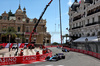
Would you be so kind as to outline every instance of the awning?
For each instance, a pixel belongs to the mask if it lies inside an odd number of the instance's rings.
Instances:
[[[88,42],[98,42],[98,40],[97,36],[92,36],[90,37],[81,37],[73,41],[74,42],[86,42],[85,39],[87,38],[88,40]]]

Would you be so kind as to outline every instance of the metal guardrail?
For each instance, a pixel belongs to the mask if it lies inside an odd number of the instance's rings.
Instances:
[[[99,50],[100,46],[100,42],[73,42],[71,46],[72,48],[85,50],[94,52],[99,53],[100,53],[100,48]]]

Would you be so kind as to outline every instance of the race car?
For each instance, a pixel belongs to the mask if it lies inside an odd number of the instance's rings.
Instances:
[[[62,48],[62,51],[64,52],[68,52],[70,51],[65,48]]]
[[[57,46],[58,49],[62,49],[62,47],[61,46]]]
[[[50,56],[46,57],[46,60],[49,61],[57,61],[61,59],[65,59],[65,55],[62,53],[57,53],[57,54],[51,57]]]
[[[59,59],[65,59],[65,55],[62,53],[58,53],[55,55],[57,55]]]

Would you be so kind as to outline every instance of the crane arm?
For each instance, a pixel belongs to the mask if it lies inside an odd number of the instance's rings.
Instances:
[[[47,8],[51,3],[53,0],[52,0],[48,3],[49,4],[45,6],[47,7],[45,7],[43,12],[42,13],[35,26],[34,27],[34,28],[31,33],[30,36],[29,41],[31,42],[32,33],[33,35],[35,30],[36,30],[36,28],[38,25],[41,19],[45,12]]]

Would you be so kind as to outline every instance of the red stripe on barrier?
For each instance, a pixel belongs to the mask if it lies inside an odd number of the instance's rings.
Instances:
[[[100,59],[100,54],[98,54],[98,58]]]
[[[0,46],[1,46],[5,47],[7,44],[8,43],[4,43],[0,44]]]
[[[22,43],[19,48],[23,48],[25,44],[26,43]]]
[[[12,48],[13,44],[14,43],[11,43],[10,48]]]

